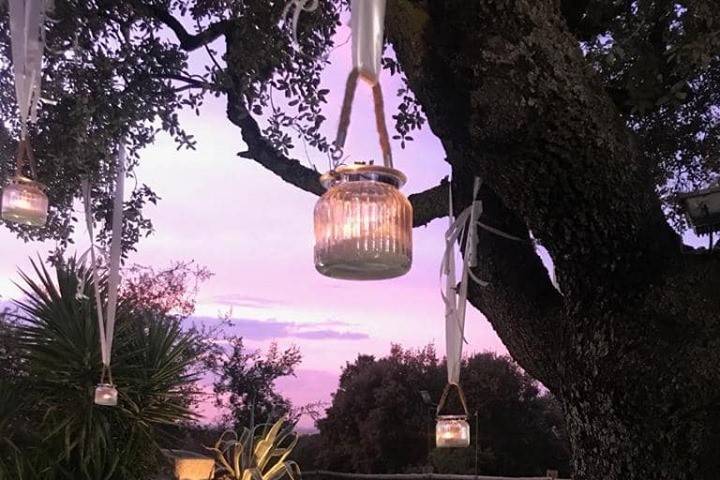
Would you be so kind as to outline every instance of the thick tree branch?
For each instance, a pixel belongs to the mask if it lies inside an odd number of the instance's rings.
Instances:
[[[278,176],[286,182],[308,192],[318,195],[322,195],[326,191],[319,181],[320,174],[315,170],[302,165],[299,161],[288,158],[276,150],[263,136],[259,126],[242,102],[243,101],[232,93],[228,95],[228,117],[232,123],[240,128],[243,139],[247,146],[247,151],[240,153],[240,157],[252,159]],[[448,183],[446,179],[441,184],[426,191],[410,195],[409,199],[413,207],[414,216],[413,223],[415,227],[425,225],[434,219],[446,216],[448,212]]]
[[[230,22],[225,20],[219,21],[210,25],[204,30],[196,34],[190,34],[178,19],[173,16],[168,10],[156,5],[149,5],[139,0],[131,0],[130,3],[139,13],[149,16],[163,23],[174,32],[180,43],[180,47],[184,50],[189,52],[206,45],[212,42],[221,36],[226,32]]]

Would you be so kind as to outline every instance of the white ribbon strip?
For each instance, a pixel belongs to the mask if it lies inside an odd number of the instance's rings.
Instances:
[[[107,326],[106,331],[107,337],[106,342],[107,356],[104,362],[106,366],[110,366],[110,361],[112,349],[112,342],[114,333],[116,309],[120,279],[119,271],[122,245],[123,207],[126,153],[124,144],[121,144],[119,148],[113,210],[112,227],[112,236],[110,250],[108,286]]]
[[[373,87],[379,80],[384,42],[384,29],[386,5],[386,0],[352,0],[351,7],[352,53],[353,66],[360,72],[360,76]]]
[[[319,0],[289,0],[284,9],[281,16],[281,26],[284,25],[285,21],[289,14],[291,9],[294,7],[292,19],[292,37],[294,46],[300,51],[303,51],[299,43],[297,35],[297,29],[300,15],[303,11],[308,12],[315,11],[319,5]]]
[[[42,54],[44,49],[44,43],[43,27],[46,2],[42,0],[8,0],[13,63],[15,75],[15,83],[17,100],[21,122],[21,138],[25,139],[28,122],[35,122],[37,114],[37,108],[40,98]]]
[[[453,211],[452,190],[450,186],[450,226],[445,236],[446,246],[441,267],[441,276],[445,274],[445,290],[441,292],[445,307],[446,329],[446,348],[448,379],[448,383],[455,385],[459,383],[466,310],[466,305],[470,267],[475,265],[477,239],[476,236],[478,220],[482,212],[482,202],[477,199],[481,183],[480,178],[475,178],[473,193],[473,203],[453,220]],[[456,286],[455,258],[456,254],[455,244],[465,236],[464,258],[460,284]],[[472,275],[472,279],[484,286],[488,285]]]
[[[112,234],[108,264],[108,294],[107,309],[104,316],[97,269],[99,268],[95,249],[93,227],[93,221],[90,183],[83,179],[82,186],[86,223],[90,240],[89,252],[91,261],[91,271],[95,294],[101,350],[102,363],[106,368],[110,368],[120,277],[119,273],[122,243],[123,205],[126,154],[124,146],[120,145],[119,149],[113,207],[112,228]],[[87,255],[83,254],[81,261]]]

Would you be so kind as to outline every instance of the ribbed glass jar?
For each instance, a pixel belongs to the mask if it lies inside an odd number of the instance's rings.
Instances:
[[[14,176],[10,181],[2,190],[2,197],[1,214],[3,220],[19,223],[32,226],[42,226],[46,223],[48,208],[48,199],[44,192],[45,187],[40,183],[21,176]]]
[[[468,447],[470,443],[470,428],[465,415],[453,415],[455,416],[447,415],[437,417],[436,430],[436,446],[439,448],[449,448]]]
[[[398,189],[407,181],[401,172],[387,167],[360,164],[341,167],[323,176],[321,180],[328,190],[315,205],[314,219],[316,243],[314,252],[316,269],[323,275],[339,279],[370,280],[393,278],[408,273],[412,262],[412,207],[408,200]]]

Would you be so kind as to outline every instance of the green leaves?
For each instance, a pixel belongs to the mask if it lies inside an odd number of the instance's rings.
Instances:
[[[118,310],[113,356],[113,374],[120,398],[117,409],[93,405],[92,394],[100,378],[101,361],[94,294],[89,270],[72,260],[56,267],[54,278],[42,263],[32,262],[34,275],[21,274],[24,298],[16,303],[20,311],[15,329],[20,345],[18,350],[24,370],[13,379],[21,387],[25,416],[19,424],[10,425],[11,438],[23,429],[33,434],[24,440],[23,455],[12,464],[20,466],[41,453],[49,462],[48,469],[56,479],[104,480],[144,478],[157,467],[158,439],[157,427],[191,419],[189,388],[197,378],[192,372],[195,335],[182,330],[179,319],[144,308],[136,308],[127,300],[121,300]],[[0,396],[0,410],[9,410],[18,397]],[[101,298],[106,299],[106,276],[101,275]],[[0,460],[9,448],[0,445]],[[0,421],[0,433],[9,428]]]

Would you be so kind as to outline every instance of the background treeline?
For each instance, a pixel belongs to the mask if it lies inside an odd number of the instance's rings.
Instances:
[[[93,285],[87,268],[70,259],[51,268],[35,262],[33,272],[21,275],[19,283],[25,296],[0,313],[0,480],[148,480],[168,465],[161,449],[180,448],[208,454],[205,447],[214,443],[226,429],[236,430],[286,417],[295,422],[304,414],[317,419],[318,433],[302,436],[292,455],[304,471],[319,469],[365,473],[408,472],[475,473],[476,444],[478,474],[540,475],[550,468],[568,472],[568,455],[562,419],[556,402],[507,357],[486,353],[470,356],[463,362],[462,381],[471,412],[472,444],[468,449],[439,450],[434,448],[434,406],[446,381],[445,366],[430,345],[420,350],[406,350],[396,344],[385,358],[362,355],[344,368],[330,405],[295,406],[275,388],[276,379],[294,374],[302,355],[296,347],[282,349],[273,343],[264,353],[246,348],[241,337],[226,335],[223,322],[214,328],[196,327],[190,322],[198,282],[208,277],[208,272],[190,263],[180,263],[161,271],[139,267],[125,269],[113,353],[113,374],[121,395],[117,409],[94,406],[91,394],[100,377],[100,356]],[[218,425],[202,425],[194,412],[199,403],[211,400],[225,414]],[[456,399],[448,405],[447,413],[460,413]],[[101,298],[107,298],[105,275],[100,282]],[[420,391],[427,391],[430,402],[423,400]],[[479,435],[474,434],[476,411]]]

